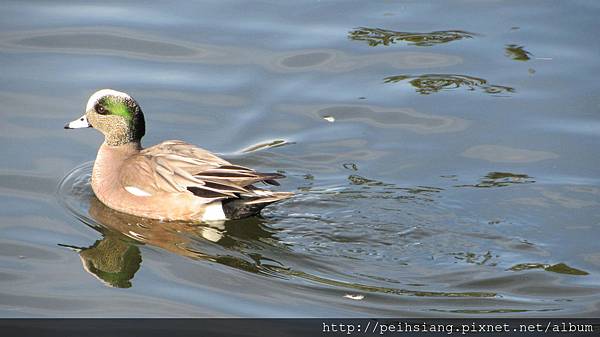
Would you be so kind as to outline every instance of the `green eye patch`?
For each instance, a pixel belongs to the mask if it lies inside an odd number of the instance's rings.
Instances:
[[[121,116],[131,121],[133,118],[133,112],[131,108],[126,101],[118,98],[110,97],[106,97],[100,101],[100,105],[101,104],[108,110],[110,114],[115,115]]]

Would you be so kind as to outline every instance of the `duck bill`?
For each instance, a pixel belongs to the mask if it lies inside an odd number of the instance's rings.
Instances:
[[[92,126],[88,121],[86,115],[83,115],[83,116],[75,120],[68,123],[63,127],[66,129],[88,128],[92,127]]]

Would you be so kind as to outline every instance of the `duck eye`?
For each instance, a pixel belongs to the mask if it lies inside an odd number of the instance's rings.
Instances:
[[[96,112],[99,114],[104,115],[108,114],[108,110],[103,106],[99,104],[95,107]]]

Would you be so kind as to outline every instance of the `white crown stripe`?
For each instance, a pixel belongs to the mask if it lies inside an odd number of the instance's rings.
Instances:
[[[105,96],[115,96],[120,97],[126,99],[131,99],[131,98],[128,94],[114,90],[110,89],[101,89],[93,94],[89,99],[86,105],[86,111],[88,111],[93,108],[96,103],[97,103],[99,99]]]

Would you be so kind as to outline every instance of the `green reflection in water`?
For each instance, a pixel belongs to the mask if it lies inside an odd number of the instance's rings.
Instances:
[[[405,75],[398,75],[384,78],[384,83],[396,83],[406,81],[412,85],[418,93],[426,95],[444,90],[452,90],[462,87],[470,91],[480,91],[489,94],[514,93],[515,89],[511,87],[490,84],[484,79],[465,75],[449,74],[426,74],[417,76]]]
[[[519,61],[526,61],[530,60],[530,57],[531,53],[525,50],[523,46],[519,46],[515,44],[510,44],[505,46],[505,52],[506,56],[514,60]]]
[[[468,38],[473,38],[476,34],[464,31],[458,30],[436,31],[427,33],[407,32],[402,32],[377,28],[360,27],[353,30],[348,33],[348,39],[367,42],[369,46],[373,47],[382,45],[386,47],[399,41],[405,41],[409,45],[424,47],[425,46],[431,46]]]
[[[479,183],[470,185],[458,185],[454,187],[470,187],[483,188],[504,187],[516,184],[530,184],[535,182],[534,178],[524,174],[519,174],[507,172],[490,172],[485,176],[481,179]]]
[[[120,288],[128,288],[132,286],[131,280],[140,267],[142,260],[140,251],[134,241],[121,234],[105,229],[99,229],[103,236],[101,240],[96,241],[92,246],[85,248],[71,247],[79,251],[80,257],[85,270],[108,286]]]
[[[521,263],[523,264],[518,264],[511,267],[507,270],[515,271],[519,271],[535,269],[543,269],[546,271],[562,274],[575,275],[583,276],[581,275],[589,275],[589,273],[585,271],[574,268],[569,266],[564,263],[560,263],[552,265],[548,264],[536,263]]]

